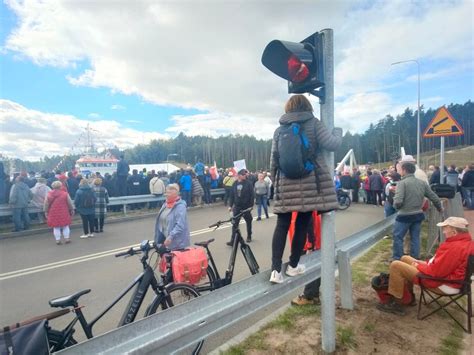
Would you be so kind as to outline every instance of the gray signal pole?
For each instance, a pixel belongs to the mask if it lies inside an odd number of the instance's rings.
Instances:
[[[321,310],[322,336],[322,350],[326,353],[335,353],[335,235],[335,212],[333,211],[322,215],[322,229],[321,254],[322,260],[321,283],[321,297],[322,301]],[[324,65],[325,99],[320,107],[321,111],[321,120],[330,132],[334,127],[334,66],[333,43],[333,29],[326,29],[321,31],[322,35],[322,43],[324,56],[323,61]],[[326,163],[331,172],[334,172],[334,153],[326,151],[324,155]]]

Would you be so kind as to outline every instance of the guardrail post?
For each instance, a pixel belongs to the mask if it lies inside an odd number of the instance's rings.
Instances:
[[[339,250],[337,254],[338,267],[340,284],[341,305],[343,309],[353,310],[354,308],[352,293],[352,275],[350,261],[350,257],[349,252],[345,251]]]
[[[127,206],[125,202],[123,205],[123,209],[124,215],[125,217],[127,215],[126,206]]]

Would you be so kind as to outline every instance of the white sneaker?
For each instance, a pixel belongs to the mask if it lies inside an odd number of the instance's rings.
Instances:
[[[95,234],[92,233],[88,234],[89,239],[90,238],[93,238],[95,236],[93,235]]]
[[[269,281],[273,283],[277,283],[279,284],[284,282],[284,280],[283,276],[281,272],[277,272],[276,270],[273,270],[271,274],[271,276]]]
[[[298,264],[297,267],[294,268],[289,265],[287,267],[286,271],[286,275],[290,276],[290,277],[298,275],[304,273],[306,268],[304,264]]]
[[[89,235],[87,234],[82,235],[80,237],[81,239],[85,239],[89,237]]]

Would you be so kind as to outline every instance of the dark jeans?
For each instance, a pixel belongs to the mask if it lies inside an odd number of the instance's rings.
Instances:
[[[211,196],[210,187],[206,186],[204,186],[204,195],[203,200],[204,198],[204,203],[209,204],[212,202]]]
[[[305,298],[310,300],[319,297],[319,291],[321,283],[321,278],[319,278],[315,280],[306,285],[303,293]]]
[[[127,176],[117,176],[117,184],[118,196],[126,196],[127,194]]]
[[[25,230],[29,228],[30,220],[30,219],[27,206],[23,208],[14,208],[12,209],[13,213],[13,222],[15,227],[15,231]]]
[[[95,230],[96,232],[100,230],[101,231],[103,231],[104,222],[105,218],[105,216],[101,216],[103,217],[95,218],[94,221]]]
[[[183,190],[181,192],[181,196],[184,201],[186,202],[187,206],[187,207],[191,207],[191,191]]]
[[[84,234],[86,235],[94,232],[95,216],[95,214],[85,215],[81,214],[82,223],[83,227]]]
[[[233,242],[233,239],[237,228],[238,228],[240,221],[241,218],[243,217],[246,223],[247,231],[247,238],[251,238],[252,234],[252,215],[250,211],[245,213],[244,213],[242,217],[237,218],[234,225],[233,224],[232,231],[231,242]],[[238,210],[234,208],[233,210],[233,214],[235,215],[239,214],[240,210],[241,209]]]
[[[226,186],[224,187],[225,191],[224,200],[224,205],[227,206],[228,204],[228,203],[232,189],[232,187],[228,187]]]
[[[352,189],[352,202],[357,203],[358,203],[359,195],[359,189]]]
[[[371,200],[372,204],[377,205],[382,205],[382,190],[371,190],[371,194],[372,196]]]
[[[282,261],[283,253],[285,248],[288,231],[291,223],[291,218],[292,212],[277,214],[277,222],[273,236],[272,245],[272,269],[281,272]],[[290,259],[290,264],[293,268],[297,266],[306,240],[306,235],[308,228],[308,224],[313,213],[311,212],[299,212],[295,224],[295,233],[292,241]]]

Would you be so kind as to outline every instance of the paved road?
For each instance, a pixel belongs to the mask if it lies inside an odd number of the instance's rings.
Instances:
[[[72,293],[82,289],[91,288],[92,292],[81,298],[86,318],[91,319],[109,304],[141,271],[141,265],[136,257],[124,259],[112,256],[117,252],[146,239],[153,239],[154,217],[106,225],[105,232],[96,238],[83,240],[79,239],[80,229],[73,230],[72,243],[68,245],[56,246],[52,234],[48,233],[32,236],[0,240],[0,325],[6,325],[38,314],[50,312],[48,299]],[[206,227],[215,221],[228,218],[228,212],[221,204],[213,207],[191,210],[189,216],[193,242],[216,238],[211,248],[218,266],[223,273],[226,267],[231,248],[224,243],[229,240],[230,229],[225,227],[213,232]],[[383,215],[383,208],[359,204],[351,206],[348,210],[336,212],[336,235],[338,240],[348,236],[382,219]],[[269,219],[253,223],[254,237],[251,246],[263,271],[270,267],[272,233],[277,218],[273,216]],[[100,334],[116,327],[128,299],[126,298],[95,325],[94,334]],[[238,280],[251,275],[243,259],[239,254],[233,280]],[[69,317],[65,316],[56,321],[53,325],[64,326]],[[79,329],[77,339],[84,337]],[[288,260],[286,253],[284,261]],[[146,296],[151,300],[151,295]]]

